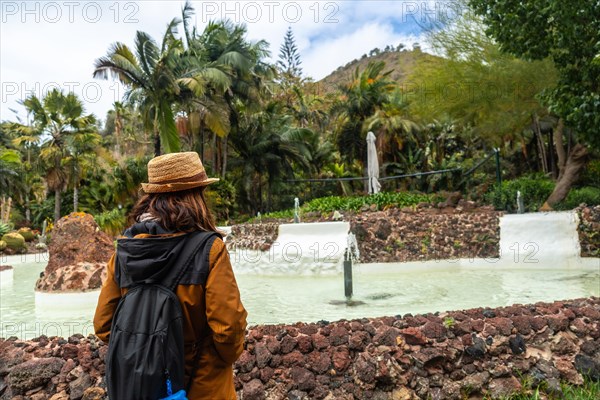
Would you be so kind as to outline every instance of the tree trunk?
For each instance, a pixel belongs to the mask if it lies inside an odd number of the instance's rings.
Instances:
[[[55,223],[60,219],[61,199],[61,191],[62,190],[59,189],[55,190],[55,199],[54,218],[54,223]]]
[[[212,164],[213,174],[217,174],[218,173],[217,164],[218,141],[218,137],[215,132],[214,136],[213,145]]]
[[[78,210],[78,206],[79,194],[78,185],[76,184],[74,185],[73,200],[73,212],[77,212]]]
[[[205,136],[204,123],[202,119],[200,121],[200,157],[202,161],[203,163],[204,161],[204,144]]]
[[[540,211],[545,211],[552,210],[552,207],[561,201],[565,199],[572,185],[577,181],[580,172],[585,166],[587,160],[588,152],[587,148],[580,144],[576,144],[573,148],[566,162],[562,176],[557,182],[554,190],[541,208]]]
[[[270,179],[268,179],[267,182],[267,206],[266,213],[271,212],[272,200],[272,192],[271,194],[272,187]]]
[[[536,114],[533,118],[534,120],[535,132],[537,139],[538,146],[542,169],[545,174],[549,173],[548,172],[547,157],[544,144],[542,135],[539,124],[539,119]]]
[[[31,212],[30,205],[29,192],[29,188],[26,188],[27,192],[25,196],[25,214],[26,220],[28,223],[31,222]]]
[[[553,133],[554,144],[556,149],[558,161],[558,181],[562,178],[567,160],[566,154],[563,141],[564,125],[564,119],[560,118],[557,126]]]
[[[223,145],[222,164],[221,179],[225,179],[226,170],[227,166],[227,156],[228,146],[228,142],[227,137],[223,138]]]
[[[160,135],[158,127],[158,116],[157,111],[155,111],[154,128],[154,153],[155,157],[161,155],[161,142]]]

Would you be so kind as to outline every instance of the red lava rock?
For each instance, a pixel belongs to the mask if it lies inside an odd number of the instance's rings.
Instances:
[[[413,327],[409,327],[400,331],[400,334],[404,337],[404,341],[408,344],[413,345],[421,345],[426,344],[427,340],[423,334],[419,329]]]
[[[441,323],[429,321],[421,329],[424,335],[428,338],[435,339],[445,337],[446,332],[446,328]]]
[[[290,367],[294,365],[302,365],[304,362],[304,356],[299,351],[295,350],[294,351],[290,353],[283,356],[282,359],[282,363],[284,367]]]
[[[268,383],[269,380],[273,378],[274,374],[274,370],[272,368],[268,367],[263,367],[265,368],[260,368],[260,378],[262,382],[267,383]]]
[[[294,384],[296,385],[298,389],[305,391],[309,391],[315,388],[316,382],[314,374],[305,368],[296,366],[291,368],[290,376]]]
[[[531,317],[530,322],[531,326],[534,331],[539,331],[543,329],[543,328],[547,326],[547,322],[545,318],[537,316],[532,318]]]
[[[265,400],[265,393],[264,386],[259,379],[253,379],[243,385],[243,398],[246,400]]]
[[[8,375],[8,385],[14,395],[24,394],[30,390],[46,384],[56,375],[59,374],[65,362],[64,360],[57,358],[47,358],[45,359],[34,359],[17,365],[13,367]]]
[[[374,382],[377,372],[377,365],[376,360],[373,359],[372,356],[365,352],[366,353],[360,353],[356,360],[354,364],[354,375],[361,381],[367,384]]]
[[[489,383],[488,387],[492,398],[500,398],[509,397],[514,394],[519,392],[522,388],[522,386],[518,379],[513,376],[506,378],[502,378],[492,379]]]
[[[244,350],[240,356],[236,363],[236,368],[237,368],[242,372],[250,372],[253,368],[255,364],[255,357],[246,350]]]
[[[323,374],[329,370],[331,366],[331,358],[329,354],[325,352],[313,351],[307,357],[307,361],[313,371],[319,374]]]
[[[353,350],[355,350],[362,351],[365,347],[369,341],[370,337],[370,336],[367,332],[361,331],[357,331],[359,332],[355,332],[350,336],[349,341],[349,348]]]
[[[319,350],[323,349],[328,348],[330,344],[328,338],[318,333],[311,335],[311,337],[314,348]]]
[[[400,330],[394,327],[383,325],[376,330],[376,334],[373,338],[373,343],[381,345],[390,346],[397,346],[397,337],[400,336]]]
[[[363,324],[357,321],[353,321],[350,323],[350,327],[351,331],[355,332],[356,331],[362,331],[363,329]]]
[[[282,356],[278,354],[274,354],[271,359],[270,363],[269,364],[272,368],[276,368],[280,366],[281,365],[283,361],[283,357]]]
[[[333,364],[336,371],[341,372],[345,371],[348,367],[351,361],[350,355],[347,346],[341,346],[336,348],[332,348],[331,353]]]
[[[272,355],[265,343],[260,342],[255,345],[254,351],[256,358],[256,364],[258,368],[263,368],[268,365],[272,357]]]
[[[330,333],[328,338],[331,346],[337,346],[348,343],[348,330],[341,326],[336,326],[336,327],[332,329]]]
[[[531,329],[531,325],[530,321],[532,318],[528,316],[515,316],[511,318],[514,326],[518,331],[520,333],[524,335],[526,335],[530,333]]]
[[[269,351],[273,354],[276,354],[280,352],[280,343],[275,337],[269,336],[266,339],[266,346]]]
[[[308,336],[304,335],[300,336],[298,336],[297,341],[297,346],[300,352],[304,353],[308,353],[312,351],[313,347],[312,343],[312,339]]]
[[[512,332],[513,324],[511,320],[512,319],[501,317],[497,317],[495,318],[486,319],[488,320],[486,322],[494,326],[499,333],[506,336],[510,335]]]
[[[563,331],[567,329],[569,324],[569,319],[562,315],[551,315],[546,317],[548,325],[552,330],[556,332],[559,331]]]
[[[281,341],[280,346],[280,351],[282,354],[286,354],[291,352],[296,346],[297,345],[297,341],[295,338],[285,335]]]
[[[417,364],[421,368],[423,368],[432,365],[430,364],[441,363],[445,358],[444,352],[442,349],[431,347],[425,347],[419,353],[414,353],[412,357],[414,358]]]
[[[559,355],[571,354],[575,354],[579,348],[573,342],[573,341],[562,335],[558,341],[551,344],[551,350]]]
[[[62,348],[62,358],[66,360],[69,359],[76,359],[79,351],[79,347],[73,344],[67,343]]]

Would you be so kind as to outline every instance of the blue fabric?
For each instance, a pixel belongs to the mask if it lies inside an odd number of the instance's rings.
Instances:
[[[164,398],[158,399],[161,400],[187,400],[186,394],[185,390],[181,390],[173,394],[168,396]]]

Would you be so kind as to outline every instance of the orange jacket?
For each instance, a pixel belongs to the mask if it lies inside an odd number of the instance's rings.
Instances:
[[[232,365],[242,353],[245,335],[247,313],[241,302],[238,288],[225,245],[218,237],[213,243],[209,256],[209,274],[204,288],[200,285],[178,285],[176,293],[181,303],[184,319],[184,331],[186,359],[186,383],[192,369],[195,352],[193,343],[199,343],[200,358],[188,397],[191,400],[225,400],[236,399],[233,377]],[[119,287],[115,279],[115,254],[108,263],[108,276],[102,287],[94,319],[95,334],[104,342],[108,342],[113,315],[121,297],[126,293],[127,289]],[[153,237],[148,234],[137,234],[135,238]]]

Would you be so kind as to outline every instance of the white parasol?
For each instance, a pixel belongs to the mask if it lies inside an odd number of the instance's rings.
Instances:
[[[379,165],[375,142],[376,138],[374,134],[370,131],[367,135],[366,142],[367,140],[367,166],[369,182],[369,194],[375,194],[380,192],[381,186],[378,180],[379,176]]]

